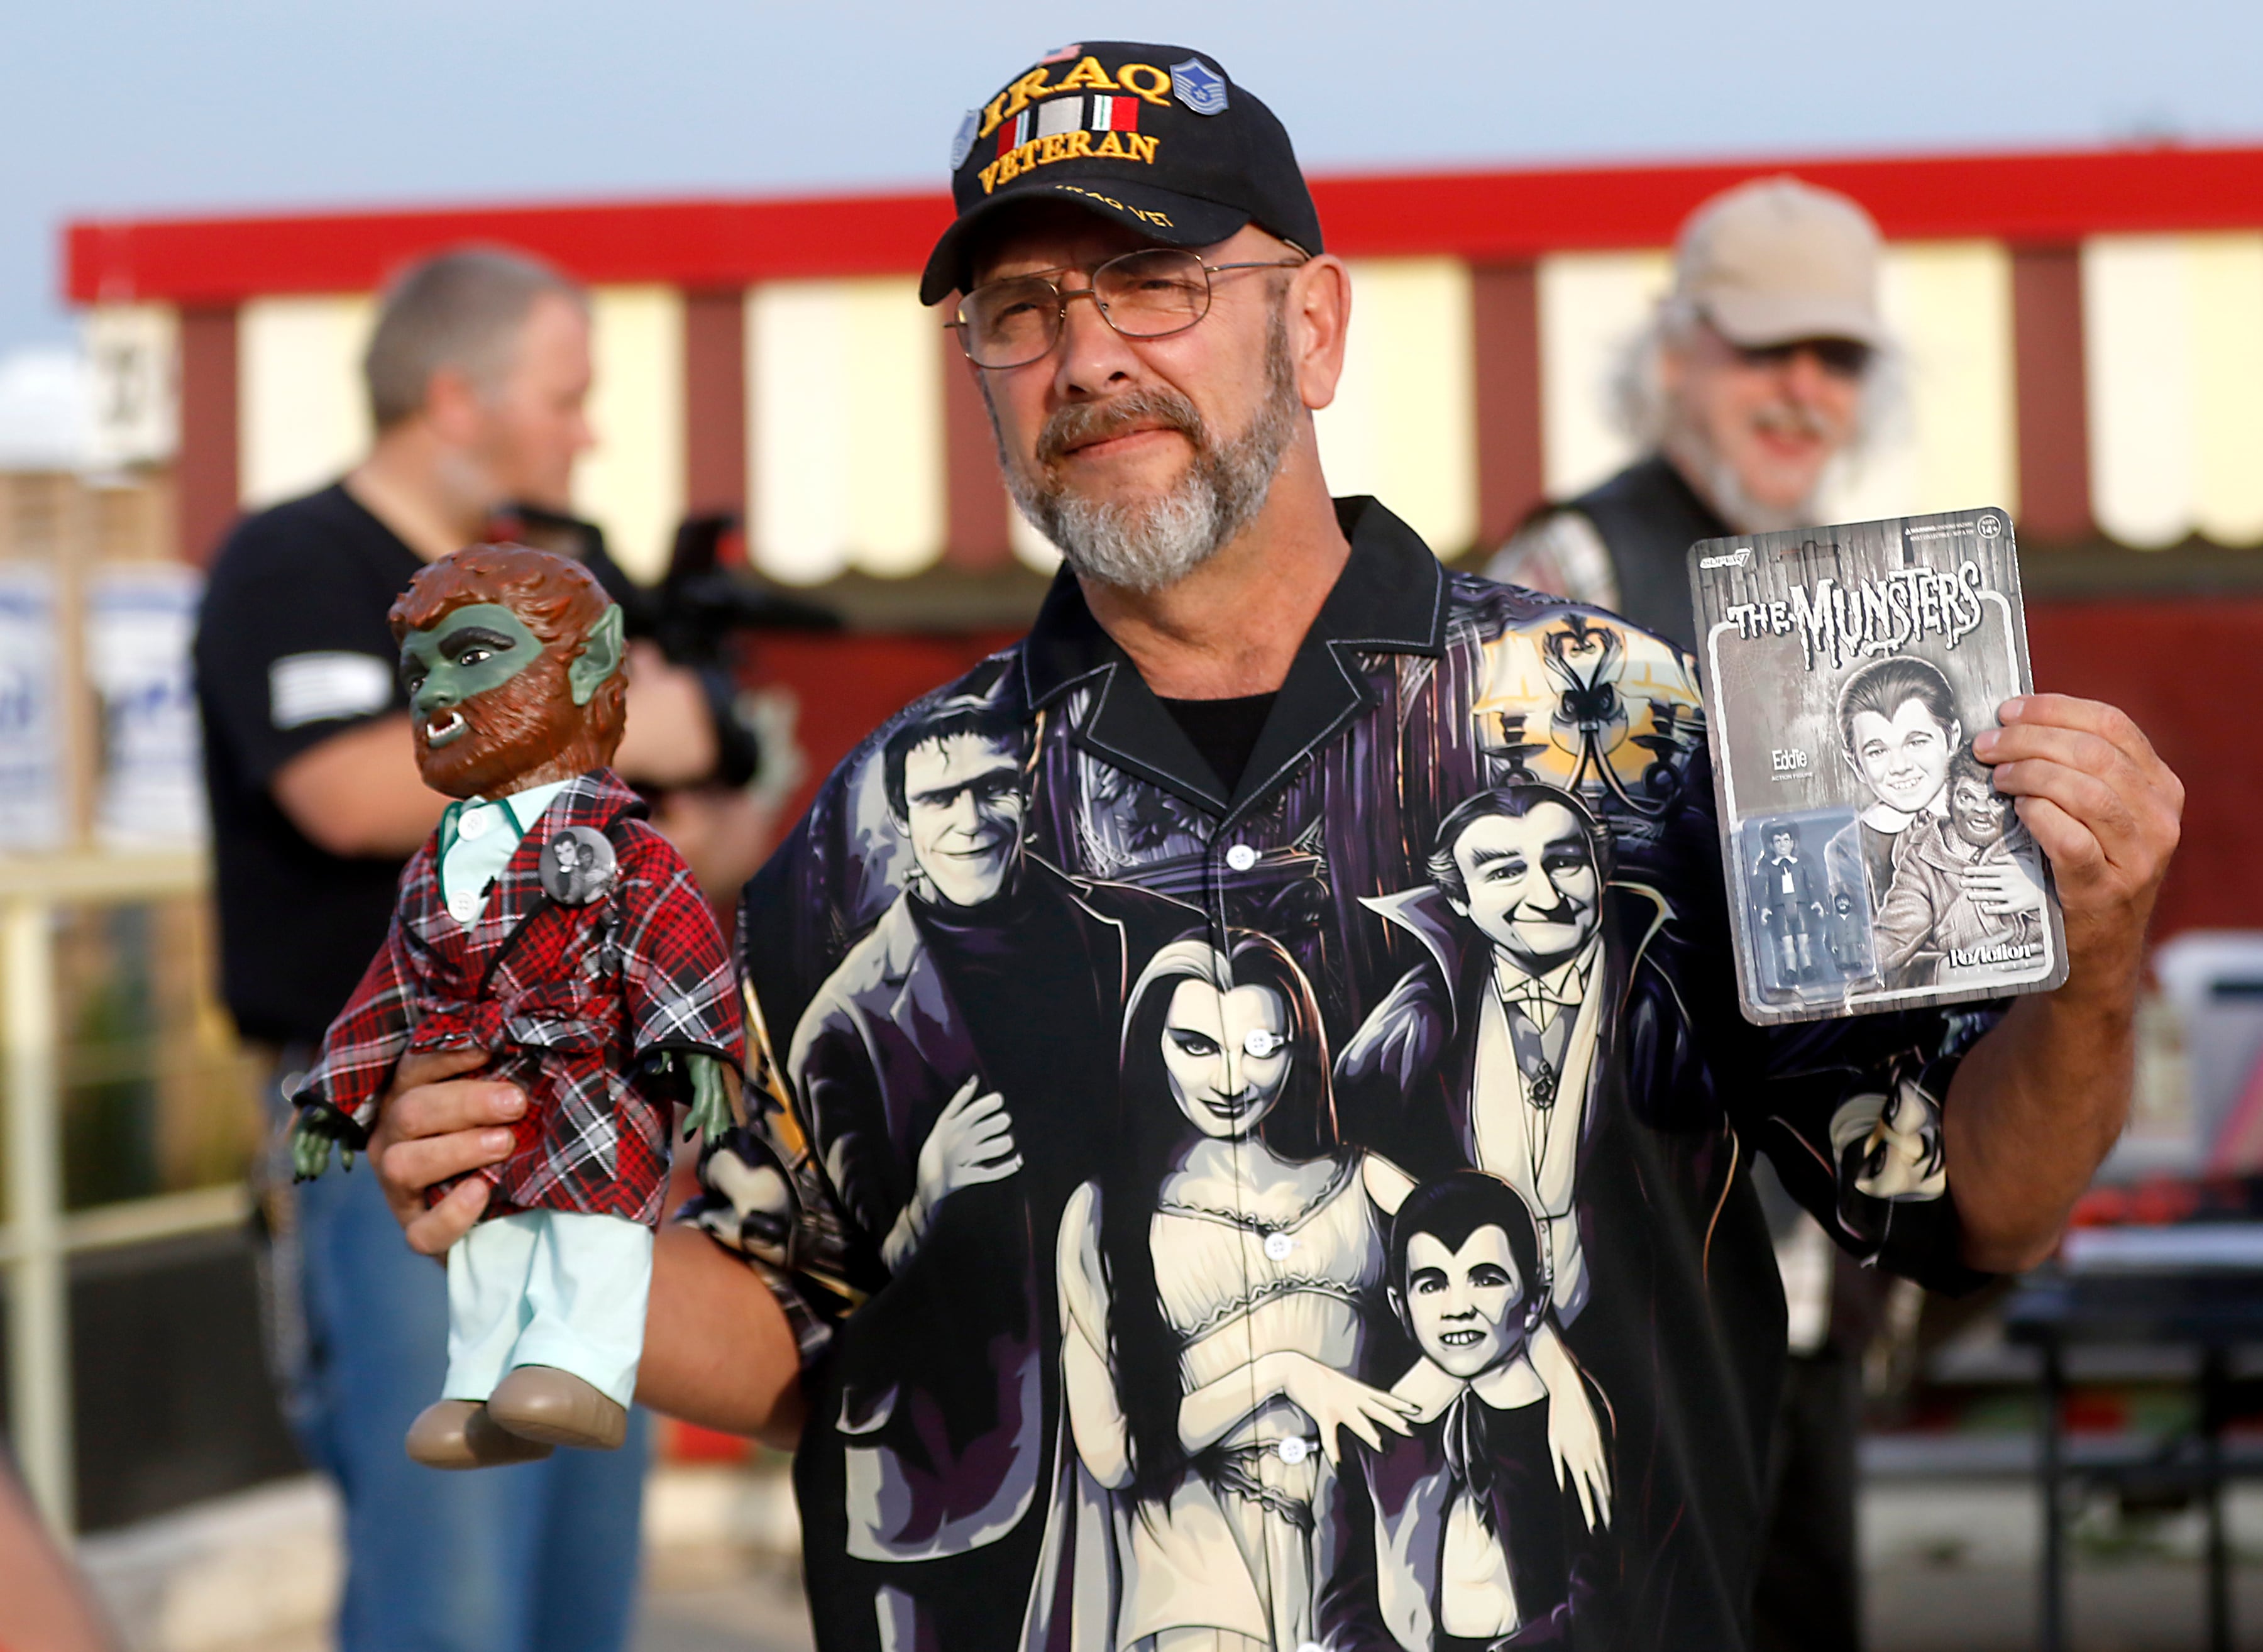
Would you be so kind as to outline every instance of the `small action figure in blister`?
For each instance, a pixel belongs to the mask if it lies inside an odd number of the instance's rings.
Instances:
[[[1851,978],[1869,975],[1872,967],[1869,943],[1869,928],[1853,893],[1841,888],[1833,893],[1829,924],[1829,948],[1833,960],[1842,975]]]
[[[404,872],[388,939],[327,1035],[319,1062],[295,1093],[294,1164],[302,1179],[322,1173],[334,1147],[365,1148],[396,1065],[404,1054],[478,1047],[489,1056],[481,1076],[518,1085],[529,1098],[509,1159],[474,1172],[493,1187],[480,1222],[448,1253],[449,1366],[442,1396],[410,1428],[409,1455],[437,1467],[474,1467],[543,1456],[555,1445],[610,1449],[622,1441],[639,1359],[675,1102],[690,1104],[690,1127],[711,1139],[730,1127],[744,1043],[734,969],[712,915],[678,853],[642,819],[643,805],[608,767],[625,724],[622,614],[577,563],[515,546],[476,546],[422,569],[389,614],[412,704],[416,757],[426,785],[457,800]]]
[[[1766,848],[1753,867],[1752,888],[1760,902],[1761,928],[1770,938],[1780,982],[1787,987],[1814,979],[1819,970],[1813,935],[1825,914],[1820,887],[1806,858],[1800,852],[1797,832],[1788,822],[1771,822],[1763,833]]]

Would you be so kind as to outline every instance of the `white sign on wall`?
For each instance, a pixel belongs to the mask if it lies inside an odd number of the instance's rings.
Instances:
[[[67,831],[63,714],[57,677],[57,591],[53,570],[40,563],[0,562],[0,851],[32,851],[61,847]]]
[[[103,750],[96,814],[96,837],[107,848],[192,846],[203,841],[206,833],[198,714],[194,700],[191,648],[202,579],[194,570],[172,563],[115,563],[97,568],[88,589],[84,634],[87,671],[102,705]]]
[[[148,305],[102,305],[90,310],[83,328],[91,394],[90,462],[98,468],[168,462],[175,454],[178,436],[177,321],[170,308]]]

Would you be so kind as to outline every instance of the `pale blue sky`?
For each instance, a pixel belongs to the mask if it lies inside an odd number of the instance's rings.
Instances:
[[[2255,1],[1904,0],[1892,7],[1746,0],[1406,4],[1153,0],[1142,7],[886,2],[784,5],[669,0],[604,5],[574,0],[18,0],[0,40],[0,351],[69,336],[56,292],[59,228],[69,216],[939,185],[959,113],[1045,49],[1074,39],[1134,36],[1200,47],[1281,112],[1312,170],[2098,144],[2163,134],[2197,142],[2263,139],[2263,5]]]

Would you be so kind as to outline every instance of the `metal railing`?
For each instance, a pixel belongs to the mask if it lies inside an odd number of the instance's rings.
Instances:
[[[209,882],[206,864],[200,855],[90,853],[0,859],[0,1071],[4,1071],[7,1224],[0,1229],[0,1268],[7,1278],[9,1408],[8,1433],[30,1496],[58,1533],[75,1527],[75,1473],[67,1264],[73,1255],[228,1227],[245,1219],[249,1198],[242,1185],[227,1185],[114,1203],[67,1215],[63,1206],[61,1035],[59,1027],[54,936],[56,913],[66,908],[126,905],[201,895]]]

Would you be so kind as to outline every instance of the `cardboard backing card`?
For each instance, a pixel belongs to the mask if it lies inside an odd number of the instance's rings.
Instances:
[[[1689,554],[1742,1010],[1760,1025],[1999,997],[2057,987],[2066,977],[2064,926],[2043,855],[1970,750],[2005,699],[2033,691],[2012,525],[2003,510],[1976,510],[1701,541]]]

